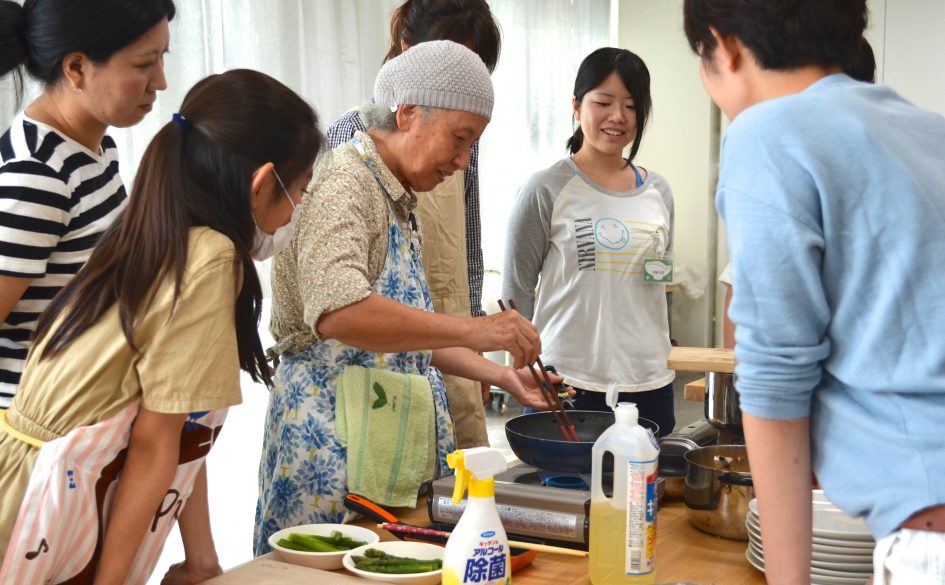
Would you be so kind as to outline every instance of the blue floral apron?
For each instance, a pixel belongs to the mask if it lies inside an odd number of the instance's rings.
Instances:
[[[346,452],[339,442],[335,430],[336,380],[347,364],[427,376],[433,389],[436,414],[436,439],[438,475],[452,474],[444,457],[455,449],[452,422],[442,378],[438,370],[430,365],[432,351],[381,353],[360,350],[333,339],[317,342],[297,355],[284,354],[277,369],[267,411],[264,441],[259,473],[259,492],[254,533],[254,548],[256,556],[269,552],[268,538],[282,528],[311,523],[340,523],[346,514],[342,501],[347,491]],[[388,211],[389,232],[387,257],[381,273],[373,288],[375,292],[412,307],[429,311],[433,309],[422,266],[419,243],[415,229],[406,234]]]

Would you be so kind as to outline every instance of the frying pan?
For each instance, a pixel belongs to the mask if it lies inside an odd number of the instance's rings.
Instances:
[[[580,440],[576,442],[569,442],[565,440],[558,425],[554,420],[551,412],[539,412],[518,416],[511,419],[505,425],[506,435],[511,449],[521,461],[539,469],[568,473],[590,473],[592,464],[592,447],[597,438],[608,428],[614,424],[615,418],[613,412],[569,410],[568,415],[574,426]],[[658,425],[653,421],[643,418],[638,418],[640,425],[653,431],[654,435],[658,435]]]

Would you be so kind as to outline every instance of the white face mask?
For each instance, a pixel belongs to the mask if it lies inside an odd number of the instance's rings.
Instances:
[[[301,204],[296,206],[277,172],[273,169],[274,174],[285,195],[289,200],[293,210],[291,217],[288,223],[280,227],[272,234],[266,234],[256,223],[255,228],[254,246],[251,255],[255,261],[263,261],[272,257],[287,247],[291,242],[294,232],[294,228],[301,209]]]

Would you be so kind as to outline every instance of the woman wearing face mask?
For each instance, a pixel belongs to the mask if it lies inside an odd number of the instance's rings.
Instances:
[[[586,57],[580,66],[574,86],[573,115],[579,126],[567,143],[571,156],[532,176],[520,190],[510,218],[502,297],[513,298],[524,315],[532,318],[545,341],[544,360],[553,364],[576,391],[575,409],[606,411],[605,392],[615,384],[622,400],[636,403],[642,416],[658,423],[661,435],[671,433],[675,424],[672,383],[675,375],[665,367],[670,347],[665,289],[659,278],[667,275],[653,266],[670,266],[673,242],[673,197],[665,178],[634,163],[651,107],[649,73],[642,59],[628,50],[602,47]],[[629,146],[629,157],[622,153]]]
[[[444,457],[454,449],[453,428],[440,371],[504,387],[525,404],[543,406],[531,375],[523,367],[535,361],[541,345],[533,325],[514,311],[486,317],[460,317],[433,313],[420,256],[421,228],[413,213],[417,191],[428,191],[468,164],[470,149],[486,127],[492,112],[493,94],[490,76],[480,57],[465,47],[448,40],[417,44],[383,66],[374,84],[375,103],[360,108],[369,129],[327,154],[303,206],[293,244],[274,261],[272,328],[281,357],[269,403],[260,472],[260,495],[254,544],[257,555],[269,551],[268,537],[281,528],[313,522],[340,522],[345,514],[342,499],[349,490],[389,506],[414,505],[420,483],[449,472]],[[498,366],[474,352],[509,349],[519,370]]]
[[[151,109],[158,91],[166,89],[163,59],[169,44],[168,22],[176,15],[172,0],[27,0],[22,4],[4,0],[0,2],[0,76],[12,73],[20,96],[23,69],[44,87],[42,94],[18,115],[0,140],[0,409],[8,406],[17,389],[39,313],[87,260],[98,238],[119,215],[127,196],[119,175],[116,145],[106,133],[107,127],[130,127],[140,122]]]
[[[118,222],[105,233],[87,263],[41,315],[19,393],[0,421],[0,555],[5,555],[0,575],[1,583],[144,583],[153,569],[168,532],[178,516],[187,559],[171,568],[164,582],[173,585],[199,583],[221,572],[209,530],[206,477],[203,461],[220,430],[227,408],[240,402],[239,370],[269,385],[269,372],[256,330],[263,296],[252,258],[262,256],[260,243],[289,223],[323,142],[314,110],[284,85],[256,71],[234,70],[202,80],[186,96],[178,114],[160,130],[144,154],[127,208]]]

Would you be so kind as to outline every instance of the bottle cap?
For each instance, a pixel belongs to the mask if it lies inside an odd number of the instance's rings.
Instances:
[[[615,418],[616,422],[624,426],[633,426],[638,424],[638,410],[636,404],[631,402],[621,402],[616,405],[615,411]]]

